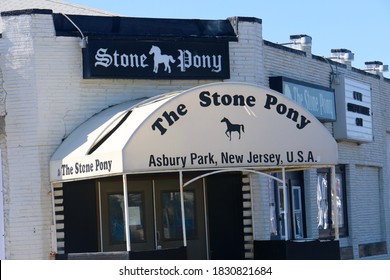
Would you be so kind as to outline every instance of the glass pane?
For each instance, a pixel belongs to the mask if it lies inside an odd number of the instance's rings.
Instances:
[[[285,215],[286,214],[282,213],[278,216],[280,217],[279,221],[280,231],[280,236],[283,238],[285,235],[285,225],[284,218],[285,220]]]
[[[303,228],[302,213],[297,213],[297,211],[294,215],[295,223],[294,221],[295,227],[295,238],[303,238]]]
[[[318,228],[320,231],[320,237],[326,237],[331,236],[333,233],[329,230],[334,229],[336,222],[336,217],[334,211],[336,208],[338,213],[337,218],[341,235],[345,236],[347,234],[346,229],[347,223],[346,208],[345,187],[344,182],[345,176],[344,169],[340,168],[339,170],[336,170],[335,179],[335,185],[333,189],[330,181],[330,171],[324,171],[317,174],[317,194],[318,216]]]
[[[284,211],[284,198],[283,191],[283,187],[279,187],[279,207],[281,211]]]
[[[124,243],[126,239],[125,236],[124,210],[123,209],[124,203],[122,194],[111,194],[108,196],[109,202],[109,216],[110,238],[110,244],[119,244]],[[131,242],[140,242],[145,241],[144,216],[143,218],[144,207],[143,193],[130,193],[128,198],[129,212],[129,219]]]
[[[338,211],[338,219],[339,227],[343,227],[344,225],[344,207],[343,192],[342,175],[337,173],[336,174],[336,183],[335,181],[336,187],[336,203]]]
[[[129,221],[131,241],[134,242],[139,242],[146,241],[144,223],[144,197],[143,193],[130,193],[129,196],[128,207],[129,205],[129,218],[128,216]]]
[[[168,192],[162,192],[162,214],[163,236],[164,240],[171,240],[182,239],[182,221],[181,214],[180,193],[176,191],[172,191]],[[195,215],[195,192],[187,191],[183,193],[184,197],[185,218],[186,226],[186,234],[188,239],[195,239],[195,230],[196,226]]]
[[[281,238],[284,238],[285,236],[285,213],[284,194],[284,190],[282,185],[279,185],[278,188],[278,194],[279,212],[279,234]]]
[[[119,194],[111,194],[108,196],[109,204],[109,219],[110,237],[109,239],[111,244],[119,244],[125,242],[124,218],[123,203],[123,195]]]
[[[300,190],[299,188],[295,188],[293,191],[294,206],[294,210],[301,210],[300,194]]]
[[[327,229],[328,227],[328,206],[329,208],[328,201],[328,188],[327,173],[318,173],[317,180],[317,198],[318,222],[317,227],[320,229]]]
[[[272,183],[272,182],[269,178],[268,184],[269,204],[270,210],[269,208],[270,213],[270,217],[269,215],[270,221],[270,231],[271,237],[277,236],[277,225],[276,210],[276,206],[275,195]]]
[[[294,227],[294,237],[297,238],[302,238],[304,237],[303,228],[302,207],[301,192],[301,187],[299,186],[293,186],[293,215],[294,223],[293,221]]]

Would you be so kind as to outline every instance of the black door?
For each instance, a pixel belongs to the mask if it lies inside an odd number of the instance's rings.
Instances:
[[[98,238],[97,231],[98,227],[97,222],[96,192],[95,181],[93,180],[86,180],[84,181],[79,181],[67,183],[64,183],[63,188],[64,212],[64,224],[65,246],[65,253],[98,252]]]
[[[244,259],[244,245],[243,222],[243,212],[242,189],[241,174],[229,173],[224,173],[207,177],[207,195],[209,242],[209,255],[210,259],[226,260],[233,259]]]

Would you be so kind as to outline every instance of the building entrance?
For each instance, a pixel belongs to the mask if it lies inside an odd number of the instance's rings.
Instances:
[[[242,185],[241,180],[241,174],[227,173],[207,177],[207,193],[208,207],[209,229],[210,259],[244,259],[244,240],[243,217]]]
[[[176,177],[162,176],[154,179],[146,178],[129,178],[128,183],[128,203],[131,246],[131,251],[163,250],[183,246],[183,239],[180,198],[179,181]],[[124,224],[123,193],[121,181],[102,180],[99,184],[99,188],[101,208],[101,226],[100,243],[101,251],[126,251],[126,241]],[[184,190],[184,205],[186,221],[187,249],[187,256],[191,259],[206,259],[206,240],[203,186],[202,181],[196,181]]]
[[[242,199],[240,174],[225,174],[199,179],[184,188],[184,203],[188,259],[243,259]],[[91,180],[68,183],[64,184],[65,234],[65,253],[126,251],[126,245],[124,203],[122,181],[120,177],[112,177],[99,180]],[[154,175],[154,178],[134,176],[128,177],[128,222],[130,229],[131,252],[162,250],[176,248],[183,246],[183,239],[179,179],[173,175]]]

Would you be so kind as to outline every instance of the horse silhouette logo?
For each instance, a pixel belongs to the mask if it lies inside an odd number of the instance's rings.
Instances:
[[[164,71],[168,71],[168,73],[171,73],[171,70],[170,63],[174,63],[175,61],[171,55],[166,55],[161,54],[161,49],[158,47],[153,45],[150,50],[149,52],[150,56],[152,53],[154,56],[154,66],[153,71],[154,73],[158,73],[159,64],[163,63],[165,67],[164,70]]]
[[[225,122],[227,126],[227,130],[225,132],[226,136],[229,137],[229,138],[231,142],[231,136],[232,132],[238,132],[239,136],[238,134],[239,138],[237,139],[241,139],[241,130],[244,134],[245,133],[244,129],[244,125],[242,124],[232,124],[225,116],[221,121],[221,122]]]

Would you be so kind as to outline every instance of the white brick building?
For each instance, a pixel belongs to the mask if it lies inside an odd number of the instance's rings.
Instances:
[[[127,251],[123,244],[105,240],[104,234],[114,234],[104,227],[112,225],[99,213],[110,207],[96,197],[110,194],[110,179],[88,178],[84,181],[50,180],[50,163],[53,155],[61,144],[77,127],[108,107],[126,102],[176,91],[182,91],[201,85],[217,82],[243,82],[278,90],[278,81],[287,81],[297,91],[290,91],[298,94],[315,89],[335,94],[337,114],[333,120],[319,118],[338,143],[338,162],[337,177],[341,185],[340,204],[340,254],[342,259],[389,259],[390,225],[390,116],[387,109],[390,104],[390,79],[384,78],[379,70],[365,71],[352,67],[350,61],[341,59],[348,50],[333,50],[337,57],[330,59],[312,54],[310,47],[299,44],[281,46],[262,39],[262,20],[254,18],[234,18],[218,21],[198,21],[198,30],[192,29],[196,21],[184,20],[160,21],[156,19],[132,19],[57,1],[31,1],[18,7],[7,3],[1,8],[0,43],[0,143],[2,166],[2,199],[1,228],[4,232],[0,241],[3,259],[52,259],[56,256],[67,256],[74,253],[109,251]],[[317,206],[332,199],[329,187],[326,199],[319,199],[320,179],[329,184],[329,170],[311,169],[287,174],[290,190],[287,200],[290,208],[288,228],[285,232],[284,227],[281,190],[275,182],[257,174],[242,173],[225,176],[228,181],[239,180],[241,224],[239,237],[242,250],[231,258],[253,258],[257,256],[254,240],[283,240],[286,232],[289,240],[304,239],[311,240],[335,238],[335,232],[331,230],[331,204],[323,208]],[[203,40],[204,44],[227,44],[229,57],[229,78],[204,75],[198,78],[150,78],[96,77],[86,78],[80,41],[81,36],[88,36],[90,46],[97,40],[155,42],[168,45],[174,42]],[[78,193],[91,199],[91,204],[77,204],[77,194],[72,193],[73,189],[85,183],[91,193]],[[79,211],[80,217],[96,217],[91,225],[86,226],[85,235],[75,230],[84,223],[76,221],[77,215],[74,211]],[[151,245],[154,249],[160,249],[158,241],[167,234],[167,227],[163,226],[163,231],[153,230]],[[356,128],[369,136],[369,141],[347,133]],[[127,26],[136,23],[141,27],[153,26],[146,30],[140,29],[131,34]],[[209,234],[211,217],[207,218],[201,230]],[[343,124],[343,113],[354,118],[354,123]],[[153,24],[161,24],[161,34],[154,34]],[[79,245],[86,236],[90,236],[89,245]],[[354,82],[358,85],[348,91],[344,88]],[[206,252],[201,257],[213,258],[212,253]],[[165,34],[163,30],[175,30],[176,34]],[[338,100],[346,101],[349,105],[343,108]],[[107,191],[101,192],[100,185],[107,184]],[[142,244],[149,244],[146,237],[140,237]],[[162,185],[161,202],[167,189]],[[297,36],[291,40],[307,39],[307,36]],[[355,95],[351,102],[347,97],[347,92]],[[367,86],[369,90],[357,90],[358,86]],[[213,193],[201,197],[210,201]],[[214,242],[207,235],[204,242]],[[278,78],[274,85],[269,78]],[[319,212],[325,219],[320,223]],[[182,29],[171,28],[180,24]],[[377,66],[381,66],[381,62],[372,62]],[[286,85],[281,84],[285,95]],[[159,184],[160,177],[152,183]],[[208,181],[210,185],[219,183]],[[159,221],[154,220],[154,228]],[[210,251],[209,244],[204,249]],[[281,134],[281,138],[290,136]]]

